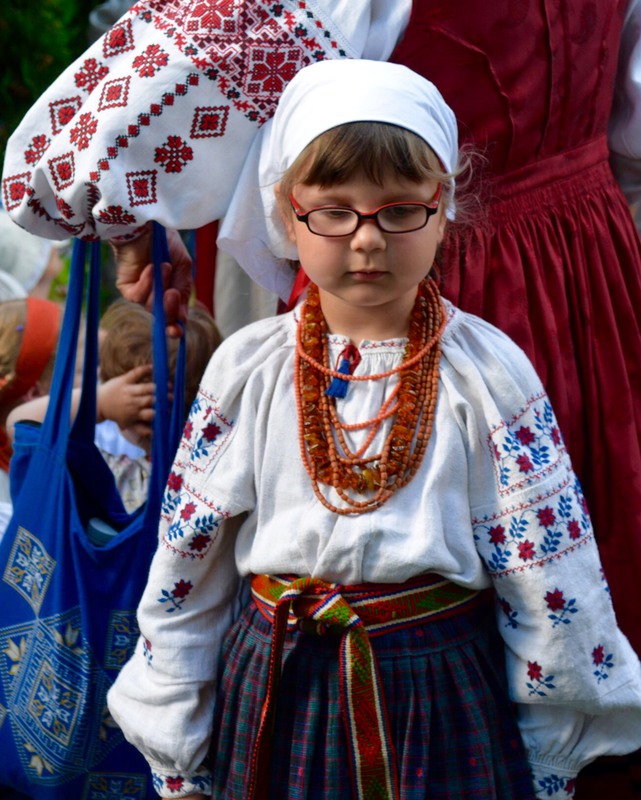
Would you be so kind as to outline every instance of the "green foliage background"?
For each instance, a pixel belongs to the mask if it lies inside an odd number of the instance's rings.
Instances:
[[[7,140],[35,100],[72,61],[88,47],[88,17],[91,9],[100,4],[100,0],[0,0],[0,151],[3,160]]]

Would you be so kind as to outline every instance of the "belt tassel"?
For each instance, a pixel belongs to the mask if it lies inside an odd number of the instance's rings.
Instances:
[[[336,632],[342,636],[340,647],[340,682],[341,702],[348,746],[354,797],[360,800],[399,800],[400,795],[394,748],[390,734],[384,697],[377,664],[370,642],[370,636],[420,623],[428,618],[454,613],[478,597],[478,592],[465,589],[437,576],[430,576],[401,585],[367,585],[363,587],[343,587],[310,577],[290,579],[254,576],[252,586],[255,601],[261,611],[273,624],[267,690],[251,761],[248,800],[269,800],[269,771],[278,692],[281,674],[283,646],[289,622],[297,622],[304,631],[312,627],[318,632]]]

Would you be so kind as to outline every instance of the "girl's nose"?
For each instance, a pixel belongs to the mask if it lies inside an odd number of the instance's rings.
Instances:
[[[376,224],[374,220],[363,220],[357,229],[352,235],[350,245],[353,250],[360,250],[369,251],[386,248],[387,241],[384,233]]]

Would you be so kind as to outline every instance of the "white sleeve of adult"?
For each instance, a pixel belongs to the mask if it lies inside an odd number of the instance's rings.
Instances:
[[[284,0],[276,5],[270,0],[248,0],[232,3],[222,0],[202,4],[181,0],[141,0],[64,72],[36,102],[7,143],[2,186],[3,205],[18,224],[36,234],[57,240],[73,236],[109,238],[132,235],[151,218],[171,228],[192,229],[224,216],[247,152],[264,122],[271,117],[284,87],[300,68],[315,61],[332,58],[388,58],[408,22],[411,0]]]

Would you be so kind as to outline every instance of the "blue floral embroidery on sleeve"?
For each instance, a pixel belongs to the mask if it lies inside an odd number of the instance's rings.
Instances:
[[[550,797],[561,790],[565,790],[567,797],[573,797],[575,790],[575,779],[566,778],[555,775],[548,775],[538,780],[539,787]]]
[[[202,557],[209,549],[219,528],[220,522],[228,516],[222,508],[199,497],[183,489],[174,506],[173,520],[168,529],[165,537],[165,541],[175,546],[180,545],[180,554],[194,558]]]
[[[161,597],[157,599],[159,603],[170,603],[170,605],[164,610],[169,613],[181,609],[187,597],[193,588],[193,584],[189,581],[181,580],[175,583],[173,590],[161,589]]]
[[[542,689],[552,690],[556,688],[555,684],[553,683],[554,675],[544,676],[542,667],[535,661],[533,662],[528,662],[528,676],[532,682],[526,682],[526,686],[530,689],[529,695],[537,695],[543,697],[547,696],[547,692]]]
[[[599,683],[603,680],[607,680],[609,676],[609,670],[614,668],[613,654],[606,654],[604,646],[600,644],[592,650],[592,660],[595,667],[593,674],[597,679],[597,683]]]
[[[180,500],[180,495],[183,485],[183,477],[178,471],[172,469],[168,477],[162,500],[161,513],[165,518],[172,518]]]
[[[211,781],[210,777],[202,775],[195,775],[188,778],[179,774],[164,776],[152,771],[152,782],[156,792],[164,797],[173,795],[174,793],[179,792],[184,795],[185,790],[191,793],[198,792],[205,794],[211,794]]]
[[[511,492],[551,471],[558,462],[565,448],[552,408],[546,395],[539,395],[531,400],[529,404],[509,421],[505,421],[492,430],[489,435],[489,443],[495,465],[498,486],[501,493]]]
[[[192,469],[199,471],[209,468],[212,462],[222,450],[231,435],[234,423],[228,419],[219,407],[217,400],[201,391],[192,405],[190,416],[183,433],[183,440],[189,444],[190,453],[189,457]]]
[[[584,534],[591,533],[591,524],[581,497],[573,481],[567,480],[562,484],[543,495],[491,517],[474,520],[474,536],[477,548],[490,574],[497,575],[511,571],[521,571],[546,561],[556,558],[582,544],[587,538]]]
[[[143,655],[149,667],[153,667],[153,661],[152,644],[150,640],[146,638],[143,638]]]
[[[504,627],[510,627],[516,630],[519,626],[518,620],[517,622],[518,612],[514,610],[510,604],[507,600],[503,598],[499,598],[499,604],[508,621]]]
[[[554,591],[548,591],[545,596],[545,600],[548,607],[553,613],[547,616],[553,623],[552,627],[555,628],[562,623],[567,625],[571,623],[569,615],[577,613],[579,610],[576,605],[576,598],[566,599],[563,592],[559,589],[555,587]]]

